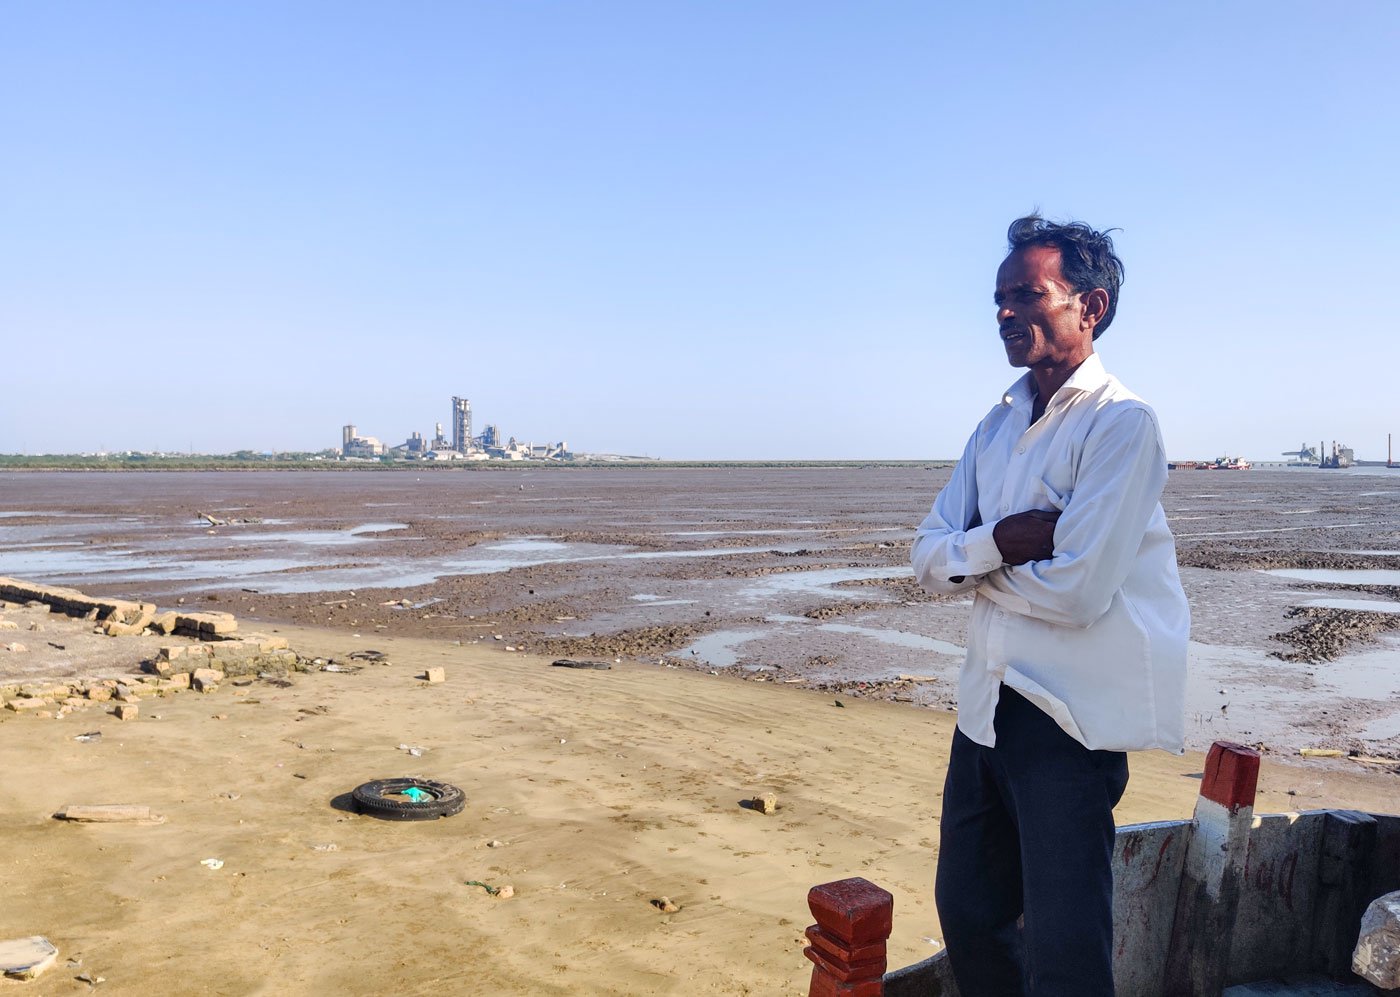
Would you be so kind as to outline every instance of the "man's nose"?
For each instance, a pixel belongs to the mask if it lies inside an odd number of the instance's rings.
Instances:
[[[1013,311],[1008,305],[1004,304],[998,307],[997,314],[997,320],[999,326],[1004,323],[1009,319],[1015,315]]]

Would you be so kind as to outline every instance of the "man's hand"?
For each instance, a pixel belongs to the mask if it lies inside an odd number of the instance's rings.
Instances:
[[[998,521],[994,527],[993,536],[1005,564],[1018,565],[1034,561],[1051,559],[1054,552],[1054,528],[1061,513],[1052,511],[1033,510],[1009,516]]]

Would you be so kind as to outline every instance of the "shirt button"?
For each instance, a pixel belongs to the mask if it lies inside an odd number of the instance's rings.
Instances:
[[[1023,446],[1019,446],[1016,451],[1017,454],[1024,454],[1026,448]]]
[[[1009,503],[1003,503],[1000,508],[1000,510],[1003,514],[1009,510]]]

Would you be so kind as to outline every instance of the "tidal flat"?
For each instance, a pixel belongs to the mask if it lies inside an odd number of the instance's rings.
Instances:
[[[505,653],[600,656],[905,703],[912,707],[951,710],[969,606],[967,598],[935,599],[917,589],[907,566],[913,529],[950,473],[947,468],[873,464],[841,467],[521,468],[486,473],[431,469],[378,472],[0,473],[0,574],[174,605],[225,609],[261,627],[278,623],[478,644]],[[1383,469],[1171,471],[1164,499],[1194,617],[1187,734],[1194,749],[1224,737],[1292,756],[1300,747],[1334,747],[1370,756],[1400,756],[1400,642],[1395,560],[1400,548],[1400,473]]]

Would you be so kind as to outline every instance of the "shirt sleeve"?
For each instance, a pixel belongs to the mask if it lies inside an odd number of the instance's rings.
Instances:
[[[1134,405],[1104,416],[1086,441],[1072,491],[1054,530],[1054,556],[1048,559],[1003,568],[981,579],[978,591],[1006,609],[1047,622],[1087,629],[1107,611],[1115,594],[1124,585],[1158,505],[1166,480],[1166,458],[1154,415],[1143,406]]]
[[[948,595],[972,589],[985,574],[1002,566],[1002,557],[992,535],[994,524],[980,524],[976,478],[976,449],[981,426],[970,438],[947,486],[940,491],[929,514],[917,529],[911,552],[911,562],[916,579],[925,590],[937,594]]]

